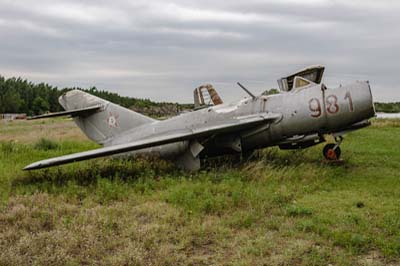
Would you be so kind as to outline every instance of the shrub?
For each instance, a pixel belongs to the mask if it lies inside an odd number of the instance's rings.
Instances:
[[[59,144],[51,140],[45,138],[41,138],[39,141],[38,140],[34,146],[35,149],[42,150],[46,150],[44,151],[50,150],[54,150],[59,148]]]
[[[1,142],[0,144],[0,148],[1,152],[5,154],[9,154],[15,151],[16,150],[16,146],[14,142],[13,141],[10,141],[6,142]]]
[[[289,216],[310,216],[312,215],[312,211],[311,209],[299,206],[292,205],[288,207],[287,207],[286,211]]]

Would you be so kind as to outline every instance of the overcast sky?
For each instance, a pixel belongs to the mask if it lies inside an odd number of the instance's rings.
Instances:
[[[182,0],[95,0],[91,1],[73,0],[0,0],[0,74],[7,77],[18,76],[37,82],[44,82],[61,87],[84,87],[95,86],[129,96],[148,98],[159,101],[192,102],[192,89],[204,83],[212,83],[227,102],[243,97],[244,93],[235,83],[239,80],[255,93],[259,93],[268,88],[275,87],[278,78],[311,64],[322,64],[326,66],[324,81],[330,88],[357,80],[370,80],[375,100],[382,101],[400,101],[400,0],[263,0],[232,0],[228,1],[206,0],[198,1]]]

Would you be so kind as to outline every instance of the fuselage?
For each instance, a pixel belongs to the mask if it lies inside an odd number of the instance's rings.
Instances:
[[[235,152],[239,151],[230,149],[229,141],[237,140],[241,141],[241,151],[247,151],[277,145],[298,136],[320,135],[344,131],[355,124],[373,117],[375,114],[369,82],[357,82],[350,85],[332,89],[327,88],[322,84],[301,88],[288,92],[267,96],[261,96],[254,99],[246,98],[235,103],[218,105],[187,113],[165,120],[143,125],[113,138],[106,146],[125,143],[157,135],[166,134],[173,130],[189,130],[199,128],[208,125],[216,125],[220,122],[235,118],[262,113],[270,113],[279,114],[280,118],[251,130],[242,131],[227,135],[220,135],[201,141],[205,148],[202,152],[202,156],[214,156],[223,154],[230,151]],[[189,141],[183,141],[143,150],[133,153],[154,153],[166,158],[174,158],[188,150]]]

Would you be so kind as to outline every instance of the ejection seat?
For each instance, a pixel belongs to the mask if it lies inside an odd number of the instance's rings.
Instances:
[[[223,102],[216,90],[211,84],[204,84],[206,85],[202,85],[194,90],[194,109],[196,110],[209,107],[209,106],[213,106],[223,104]]]

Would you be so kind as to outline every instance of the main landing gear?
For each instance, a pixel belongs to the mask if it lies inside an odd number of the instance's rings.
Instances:
[[[330,143],[325,145],[323,149],[323,154],[326,160],[331,161],[338,161],[340,158],[341,152],[340,145],[343,140],[343,138],[342,136],[339,136],[335,137],[335,143]]]

